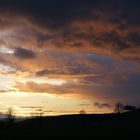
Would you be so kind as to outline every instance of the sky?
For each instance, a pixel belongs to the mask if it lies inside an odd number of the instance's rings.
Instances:
[[[1,112],[6,112],[7,108],[11,107],[15,109],[15,114],[22,115],[29,115],[36,109],[41,108],[45,109],[46,115],[53,115],[77,113],[83,109],[88,113],[108,113],[113,111],[114,105],[118,102],[138,106],[140,105],[140,14],[140,2],[136,0],[66,0],[0,0],[0,108]]]

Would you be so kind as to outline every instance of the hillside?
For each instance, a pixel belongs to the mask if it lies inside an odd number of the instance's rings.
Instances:
[[[140,110],[136,110],[136,111],[119,114],[104,114],[96,115],[98,114],[88,115],[90,114],[84,115],[67,115],[63,116],[45,117],[27,120],[13,124],[12,126],[3,130],[1,130],[2,135],[1,135],[4,140],[14,138],[41,138],[51,136],[83,136],[87,137],[92,136],[92,137],[103,136],[124,136],[124,135],[128,136],[137,135],[139,134],[140,120]]]

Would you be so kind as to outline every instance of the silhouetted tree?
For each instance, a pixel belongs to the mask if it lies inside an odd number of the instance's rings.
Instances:
[[[13,108],[10,107],[9,109],[8,107],[7,116],[9,119],[13,119],[14,117],[14,112]]]
[[[79,114],[86,114],[86,111],[85,110],[81,110],[80,109]]]
[[[114,112],[115,111],[117,113],[122,113],[124,111],[124,107],[122,103],[117,103],[115,106]]]
[[[42,108],[37,108],[36,111],[36,117],[40,117],[43,116],[44,112],[44,109]]]
[[[129,105],[127,105],[123,107],[123,110],[126,111],[133,111],[137,109],[137,107]]]
[[[13,108],[9,107],[11,108],[8,108],[7,114],[7,118],[8,120],[7,121],[8,125],[12,125],[15,119],[14,112]]]

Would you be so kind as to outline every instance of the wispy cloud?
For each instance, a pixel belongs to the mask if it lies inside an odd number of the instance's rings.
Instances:
[[[95,102],[94,105],[95,106],[98,108],[102,109],[103,108],[110,108],[111,106],[111,105],[107,103],[103,103]]]

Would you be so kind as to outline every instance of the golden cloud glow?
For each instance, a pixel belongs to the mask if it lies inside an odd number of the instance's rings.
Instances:
[[[48,114],[67,113],[77,112],[83,108],[90,112],[99,111],[109,112],[112,108],[111,104],[119,101],[131,103],[139,103],[139,95],[140,69],[139,65],[140,59],[140,34],[139,17],[138,13],[139,9],[135,5],[136,11],[132,7],[128,7],[129,11],[120,6],[119,8],[110,6],[110,4],[98,6],[96,8],[96,3],[86,4],[81,3],[79,8],[71,2],[68,8],[59,6],[64,10],[65,9],[66,14],[59,13],[60,9],[57,13],[53,7],[46,5],[47,12],[42,8],[35,4],[35,8],[28,9],[28,6],[25,6],[23,1],[23,7],[12,3],[6,8],[0,5],[0,103],[6,105],[13,106],[17,110],[18,114],[22,115],[27,112],[22,110],[20,106],[35,106],[37,102],[40,106],[48,107]],[[89,104],[89,108],[84,106],[78,106],[82,103]],[[96,102],[96,106],[93,105],[93,100]]]

